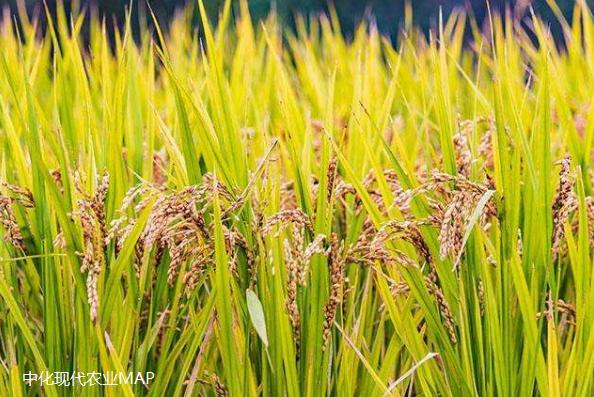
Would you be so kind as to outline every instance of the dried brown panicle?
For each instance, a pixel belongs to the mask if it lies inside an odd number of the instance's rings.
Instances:
[[[149,189],[139,188],[129,191],[119,212],[124,213],[131,205],[134,198],[145,192],[152,198],[156,198],[150,212],[149,218],[136,244],[136,266],[138,271],[143,258],[154,250],[154,262],[159,264],[164,253],[168,250],[170,254],[167,280],[170,285],[174,284],[183,264],[190,262],[188,270],[183,276],[183,280],[186,285],[186,294],[190,294],[198,284],[204,273],[204,269],[213,264],[212,255],[214,248],[212,224],[206,224],[204,215],[210,207],[214,194],[220,195],[221,201],[227,204],[233,199],[231,192],[211,174],[205,174],[202,185],[186,187],[176,192],[169,192],[164,189]],[[227,251],[231,254],[230,261],[230,271],[237,276],[237,254],[239,248],[244,251],[248,261],[248,266],[254,267],[255,255],[250,249],[244,237],[236,229],[223,226],[223,232]],[[121,221],[127,226],[120,228],[116,225],[112,225],[112,229],[120,229],[119,234],[128,233],[135,221]],[[134,209],[138,213],[140,203]],[[141,203],[148,199],[144,198]]]
[[[0,222],[5,232],[4,239],[13,246],[18,249],[25,251],[25,245],[22,233],[17,221],[12,206],[14,200],[0,193]]]
[[[97,178],[98,181],[95,193],[92,195],[88,194],[85,189],[85,176],[82,172],[76,171],[74,175],[74,185],[79,197],[77,201],[77,205],[76,209],[72,214],[73,219],[78,219],[80,223],[83,234],[83,252],[77,254],[82,258],[81,272],[87,272],[87,278],[86,282],[88,299],[90,308],[90,316],[92,323],[97,320],[99,301],[97,287],[98,278],[105,264],[104,250],[106,239],[108,233],[106,227],[105,202],[109,185],[109,177],[106,171],[102,176]]]
[[[66,243],[65,238],[63,232],[61,232],[57,234],[53,241],[53,246],[60,249],[65,249],[66,247]]]
[[[437,276],[434,270],[432,270],[425,280],[427,288],[433,295],[438,305],[443,322],[452,343],[455,344],[457,343],[457,337],[455,327],[455,323],[454,318],[451,311],[448,303],[441,289],[437,284]]]
[[[327,186],[326,190],[328,203],[330,201],[333,194],[336,181],[337,177],[337,165],[338,165],[336,157],[332,157],[329,162],[328,166],[327,175]]]
[[[106,215],[105,204],[109,187],[109,175],[105,169],[100,179],[99,178],[95,194],[92,199],[91,207],[94,212],[99,223],[101,228],[101,232],[103,236],[107,236],[106,221]]]
[[[312,226],[311,222],[309,218],[302,210],[297,208],[298,209],[287,210],[283,210],[269,218],[264,224],[261,231],[264,236],[270,233],[272,229],[279,224],[286,227],[287,225],[292,224],[296,226],[305,228],[312,231]]]
[[[559,184],[553,201],[552,210],[553,231],[552,234],[552,251],[553,259],[557,259],[561,250],[561,246],[565,236],[565,231],[564,226],[569,218],[570,211],[577,201],[576,195],[573,190],[573,186],[575,182],[575,177],[569,168],[571,164],[569,157],[565,157],[560,163],[561,167],[559,174]]]
[[[215,191],[216,191],[220,199],[227,202],[231,203],[235,201],[233,193],[211,173],[207,173],[203,175],[203,179],[202,184],[200,188],[199,195],[203,197],[211,198]]]
[[[323,327],[323,345],[322,349],[325,350],[327,346],[331,329],[332,329],[338,305],[341,301],[341,297],[344,277],[343,272],[344,262],[342,257],[341,259],[341,249],[336,234],[332,234],[330,238],[330,244],[328,256],[328,263],[330,267],[330,290],[329,299],[324,308],[324,315],[325,315]]]
[[[370,248],[377,250],[380,250],[382,246],[384,246],[387,241],[395,238],[399,238],[411,244],[417,251],[418,255],[424,259],[426,263],[431,264],[433,260],[428,247],[425,242],[419,229],[419,223],[412,221],[406,221],[392,220],[387,222],[382,226],[374,237]]]
[[[398,296],[407,294],[410,292],[410,288],[407,282],[403,281],[396,283],[392,283],[390,286],[390,290],[393,296]]]
[[[165,173],[165,169],[167,168],[168,159],[167,161],[167,153],[163,147],[161,150],[157,151],[153,154],[152,166],[153,176],[153,183],[158,186],[164,186],[167,180]]]
[[[110,222],[110,226],[105,237],[105,240],[104,244],[107,245],[114,241],[116,248],[116,257],[118,254],[122,247],[123,241],[128,235],[131,230],[130,223],[131,222],[127,216],[122,216],[115,219]]]
[[[336,184],[335,182],[335,196],[341,200],[345,200],[346,195],[350,194],[355,195],[356,195],[356,191],[354,187],[352,185],[341,179],[340,178]]]
[[[309,272],[309,264],[311,260],[315,254],[325,254],[324,243],[327,237],[322,234],[318,234],[314,239],[305,249],[301,255],[301,263],[299,267],[299,283],[302,287],[307,285],[307,279]]]
[[[585,201],[586,207],[587,218],[591,233],[591,243],[594,243],[594,197],[590,196],[588,196]]]
[[[456,259],[454,266],[454,270],[458,270],[461,253],[466,220],[470,217],[476,206],[485,193],[489,190],[489,185],[481,184],[469,181],[465,176],[453,176],[437,172],[432,172],[432,181],[429,185],[431,188],[440,187],[439,193],[449,201],[446,207],[441,207],[442,213],[433,215],[432,222],[440,221],[439,228],[440,256],[442,260],[451,255]],[[480,218],[483,228],[487,225],[490,218],[497,216],[497,209],[493,200],[491,199],[486,203]],[[450,183],[454,184],[456,189],[451,189],[446,185]],[[439,208],[437,205],[433,208]]]
[[[185,236],[176,241],[171,240],[169,243],[170,249],[170,254],[171,258],[167,274],[167,281],[169,285],[174,285],[176,277],[183,262],[184,262],[190,257],[191,253],[191,246],[194,242],[194,237],[190,236]]]
[[[3,182],[2,185],[4,187],[9,191],[13,199],[20,205],[26,208],[31,208],[35,207],[33,195],[29,189],[10,184],[6,182]]]
[[[281,200],[280,207],[283,210],[293,210],[298,208],[297,198],[294,189],[294,185],[292,181],[287,181],[282,184],[280,190],[280,196]]]
[[[493,148],[492,138],[495,130],[494,120],[491,117],[488,121],[489,126],[482,136],[480,142],[478,150],[479,155],[484,161],[484,167],[487,169],[492,169],[494,165]]]
[[[413,244],[417,249],[420,255],[426,258],[430,258],[429,253],[420,234],[415,234],[418,230],[413,226],[412,222],[406,221],[390,221],[377,231],[371,222],[365,222],[363,230],[355,243],[346,250],[343,262],[345,263],[359,264],[373,267],[378,262],[385,264],[400,264],[405,266],[418,267],[417,263],[410,259],[408,255],[397,249],[387,246],[387,242],[394,238],[400,238]],[[411,225],[411,229],[404,233],[401,225],[407,225]]]
[[[556,305],[558,312],[568,314],[571,318],[575,319],[576,315],[576,309],[574,304],[568,303],[561,299],[556,300]]]
[[[345,263],[356,263],[368,266],[373,266],[377,260],[386,263],[394,261],[392,257],[385,248],[384,242],[374,238],[376,231],[375,227],[370,223],[365,225],[357,240],[346,252],[344,260]]]
[[[186,286],[186,292],[189,296],[198,285],[201,279],[205,274],[206,269],[214,264],[214,259],[213,261],[214,253],[213,248],[209,246],[204,246],[202,250],[197,255],[192,257],[192,262],[188,271],[184,275],[183,281]]]
[[[209,380],[214,390],[217,397],[228,397],[229,394],[226,387],[218,375],[214,373],[210,374],[207,371],[205,374],[208,379],[209,377]]]
[[[395,300],[400,297],[404,295],[408,295],[410,292],[410,288],[407,282],[403,281],[399,282],[394,282],[394,281],[390,283],[390,290],[392,298],[393,299]],[[386,308],[386,306],[385,302],[382,302],[379,308],[379,310],[383,312]]]
[[[463,192],[458,192],[448,205],[443,216],[442,222],[438,239],[440,243],[440,256],[442,260],[451,254],[456,258],[461,250],[463,241],[465,213],[468,205],[467,200],[467,195]]]
[[[117,256],[123,247],[124,243],[129,236],[136,223],[136,219],[128,217],[127,213],[130,212],[137,214],[143,211],[149,203],[156,196],[161,196],[165,193],[159,189],[155,189],[150,186],[145,186],[139,185],[131,188],[126,192],[121,205],[117,213],[120,216],[112,221],[108,230],[105,242],[106,245],[113,241],[115,242],[115,252]],[[139,238],[135,246],[135,260],[134,265],[137,275],[139,275],[139,268],[144,252],[144,239],[145,235],[143,233]],[[141,198],[137,205],[133,205],[136,198]]]
[[[199,190],[192,186],[184,189],[177,193],[169,194],[163,194],[158,198],[153,207],[146,226],[137,244],[141,244],[142,256],[151,251],[153,247],[158,247],[157,253],[166,247],[175,251],[177,260],[170,265],[168,278],[171,283],[177,274],[179,263],[192,254],[191,250],[196,250],[200,244],[191,242],[198,242],[201,238],[205,240],[206,231],[202,214],[196,210],[196,201],[201,199]]]
[[[287,270],[287,296],[286,303],[289,316],[293,331],[293,337],[297,353],[299,356],[300,344],[300,334],[301,318],[297,302],[297,288],[299,268],[298,258],[295,258],[293,249],[289,241],[285,238],[284,243],[284,249],[285,263]]]
[[[284,258],[287,271],[287,300],[286,302],[293,331],[294,342],[297,350],[297,356],[299,358],[301,317],[297,303],[297,291],[298,285],[305,286],[309,262],[315,253],[323,253],[323,247],[324,235],[319,235],[304,249],[304,237],[305,228],[294,224],[292,227],[292,242],[287,239],[284,240]]]
[[[50,174],[54,182],[62,195],[64,192],[64,190],[62,176],[60,169],[55,169],[50,171]]]
[[[235,229],[232,229],[231,233],[233,234],[233,244],[228,245],[230,252],[240,249],[244,252],[247,263],[247,268],[250,285],[255,285],[256,281],[257,273],[257,254],[254,248],[250,247],[245,237]]]
[[[453,141],[457,171],[459,173],[467,177],[471,174],[470,173],[472,162],[472,155],[468,143],[468,137],[475,125],[475,121],[471,120],[460,122],[458,134],[457,132],[453,137]]]
[[[191,258],[200,257],[203,251],[208,249],[210,244],[209,237],[203,234],[202,230],[193,222],[179,221],[171,225],[166,231],[162,239],[157,243],[157,247],[168,248],[170,253],[171,259],[168,270],[168,284],[173,285],[178,274],[182,264]],[[230,266],[232,272],[236,271]]]
[[[391,169],[387,169],[382,172],[383,178],[389,189],[393,197],[393,203],[388,203],[384,202],[384,196],[381,191],[373,186],[377,185],[378,179],[372,169],[364,178],[363,183],[368,193],[383,215],[387,215],[390,209],[396,208],[406,217],[410,218],[410,203],[417,192],[414,190],[404,190],[401,185],[397,173]],[[349,193],[356,194],[355,188],[343,182],[343,189],[344,193]],[[357,206],[363,204],[358,196]],[[345,191],[344,187],[349,187]]]
[[[242,249],[245,253],[248,261],[248,267],[253,265],[249,262],[253,260],[254,254],[251,250],[245,237],[234,228],[230,229],[223,225],[223,231],[226,247],[227,252],[231,254],[230,263],[230,270],[233,275],[238,276],[237,253],[238,249]]]
[[[576,314],[576,309],[574,304],[568,303],[562,299],[553,300],[551,297],[550,292],[547,298],[545,311],[536,313],[536,319],[540,319],[544,316],[549,320],[553,319],[555,312],[562,316],[562,322],[570,324],[575,326]]]

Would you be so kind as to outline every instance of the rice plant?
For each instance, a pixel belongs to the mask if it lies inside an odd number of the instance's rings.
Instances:
[[[559,14],[566,42],[561,49],[538,16],[522,26],[510,16],[491,16],[488,30],[458,11],[427,35],[415,29],[409,18],[395,43],[380,35],[373,24],[362,24],[352,37],[343,37],[336,15],[297,19],[294,33],[283,28],[272,13],[262,24],[251,20],[245,0],[236,5],[228,1],[213,25],[199,0],[197,4],[202,20],[200,33],[191,28],[191,8],[174,18],[167,30],[144,28],[138,41],[132,37],[129,19],[122,31],[107,32],[102,21],[87,15],[67,15],[62,9],[43,33],[24,11],[2,20],[0,38],[0,298],[0,396],[326,396],[590,396],[594,394],[594,167],[594,18],[584,2],[578,1],[570,24]],[[153,374],[142,381],[103,385],[108,373]],[[82,26],[90,27],[88,43],[81,35]]]

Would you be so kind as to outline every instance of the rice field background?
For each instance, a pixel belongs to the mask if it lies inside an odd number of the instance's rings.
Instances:
[[[112,43],[101,20],[61,12],[43,35],[24,12],[2,21],[0,37],[0,298],[0,396],[9,396],[565,396],[594,395],[594,236],[593,161],[594,17],[583,1],[577,4],[570,24],[557,12],[567,46],[560,50],[538,16],[520,27],[511,17],[493,15],[487,32],[462,13],[451,14],[428,37],[413,26],[410,12],[397,45],[380,35],[373,25],[362,24],[350,41],[342,37],[337,15],[296,20],[296,33],[285,30],[273,13],[262,24],[251,21],[246,1],[226,5],[211,25],[199,0],[204,29],[197,34],[185,13],[173,20],[168,32],[143,30],[139,42],[131,39],[130,18]],[[111,372],[155,373],[151,382],[111,386],[65,385],[24,381],[24,373],[106,373]],[[87,46],[79,32],[86,22],[91,27]]]

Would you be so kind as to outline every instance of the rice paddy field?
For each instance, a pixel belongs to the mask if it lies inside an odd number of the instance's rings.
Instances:
[[[410,12],[396,43],[380,36],[373,24],[362,24],[352,38],[343,37],[335,15],[296,20],[297,31],[286,31],[272,14],[263,22],[251,21],[246,1],[227,3],[216,20],[208,21],[201,1],[202,28],[195,32],[188,13],[180,13],[166,30],[143,28],[139,40],[132,37],[129,21],[121,31],[109,33],[97,17],[59,13],[44,32],[23,11],[2,21],[0,39],[0,387],[3,396],[594,396],[594,149],[594,18],[583,2],[579,2],[569,23],[559,14],[566,46],[557,45],[537,16],[522,26],[510,16],[492,16],[488,28],[481,28],[469,17],[455,12],[428,35],[415,30]],[[108,373],[153,374],[142,382],[90,383],[88,373],[104,380]],[[88,42],[82,39],[81,27],[89,26]]]

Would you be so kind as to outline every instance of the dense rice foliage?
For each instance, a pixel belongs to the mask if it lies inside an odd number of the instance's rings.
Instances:
[[[351,41],[342,37],[335,17],[298,22],[298,34],[285,34],[272,16],[260,27],[252,22],[242,1],[238,18],[231,18],[229,1],[213,29],[205,22],[200,41],[184,14],[174,19],[167,35],[145,33],[137,44],[123,31],[112,46],[100,21],[62,14],[42,37],[24,13],[19,16],[20,36],[9,18],[3,21],[0,42],[0,221],[4,242],[0,247],[0,395],[93,395],[368,396],[372,395],[517,396],[591,396],[594,392],[594,238],[593,161],[594,21],[588,9],[576,7],[572,27],[564,23],[568,48],[560,52],[536,17],[529,33],[510,19],[495,17],[487,34],[456,13],[429,39],[408,24],[396,49],[371,26],[361,26]],[[155,371],[149,389],[140,384],[101,388],[24,385],[22,373],[46,371]],[[91,26],[88,48],[78,35],[84,22]],[[469,47],[462,45],[466,25],[473,40]]]

